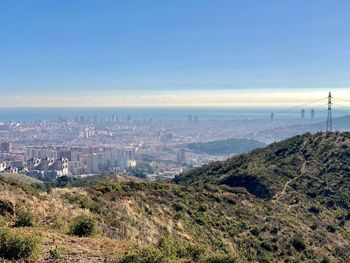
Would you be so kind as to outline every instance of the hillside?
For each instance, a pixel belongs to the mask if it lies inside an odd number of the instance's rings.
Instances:
[[[187,148],[196,152],[209,154],[214,155],[223,155],[238,154],[250,152],[254,149],[265,146],[265,144],[256,140],[250,139],[233,138],[229,139],[221,140],[207,142],[197,143],[192,143],[187,145]]]
[[[21,184],[26,185],[39,184],[43,184],[43,182],[35,178],[21,174],[17,174],[1,173],[0,175],[0,179],[3,181],[10,183]]]
[[[347,262],[350,251],[350,133],[306,134],[289,139],[249,153],[231,158],[226,161],[213,163],[177,176],[173,182],[149,182],[114,176],[106,176],[100,181],[96,178],[68,181],[64,187],[56,188],[32,186],[0,180],[0,199],[1,225],[20,235],[34,235],[39,237],[38,245],[39,251],[35,257],[35,261],[69,262],[175,262]],[[96,231],[90,236],[80,237],[70,230],[82,214],[96,222]],[[24,226],[18,225],[18,218],[23,218],[23,211],[31,215],[35,224]]]

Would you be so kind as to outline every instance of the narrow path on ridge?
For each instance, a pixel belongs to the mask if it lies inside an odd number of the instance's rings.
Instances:
[[[300,169],[300,175],[291,179],[284,184],[284,186],[280,192],[275,195],[272,201],[275,202],[279,202],[285,195],[287,190],[291,183],[292,183],[302,177],[306,172],[306,160],[303,153],[302,154],[302,150],[305,146],[306,145],[306,141],[304,141],[303,144],[303,146],[301,150],[300,151],[300,157],[302,158],[303,162]]]

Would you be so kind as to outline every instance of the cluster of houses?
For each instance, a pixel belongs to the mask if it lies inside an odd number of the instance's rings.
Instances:
[[[50,178],[56,178],[61,176],[65,176],[69,174],[69,162],[67,158],[53,159],[55,158],[43,158],[41,159],[37,158],[33,158],[28,160],[26,164],[21,167],[16,167],[12,165],[7,161],[0,161],[0,172],[14,173],[18,173],[19,171],[24,172],[28,175],[39,179]]]
[[[0,164],[0,172],[13,173],[18,173],[18,168],[10,165],[7,165],[9,164],[5,161],[1,161]]]

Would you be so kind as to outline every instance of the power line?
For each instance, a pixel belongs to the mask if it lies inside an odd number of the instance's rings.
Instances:
[[[321,101],[323,101],[328,97],[325,97],[314,101],[310,101],[310,102],[299,105],[284,109],[278,112],[275,112],[275,114],[280,114],[288,111],[297,109],[301,107],[307,106],[311,104],[314,104]]]
[[[345,99],[332,97],[333,99],[342,101],[347,102],[349,102],[350,104],[350,100],[347,100]]]
[[[336,106],[341,108],[348,109],[350,110],[350,106],[346,106],[341,104],[335,103],[333,102],[332,104]]]

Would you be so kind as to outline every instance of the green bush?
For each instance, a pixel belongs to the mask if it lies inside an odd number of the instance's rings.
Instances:
[[[220,252],[213,252],[215,253],[211,253],[203,259],[202,258],[201,262],[206,263],[232,263],[236,262],[235,258],[232,256],[226,253]]]
[[[26,259],[34,257],[37,255],[39,242],[40,241],[38,237],[34,236],[27,237],[12,233],[9,229],[5,228],[0,230],[0,257],[7,259],[14,260]]]
[[[299,237],[295,237],[292,241],[292,244],[295,249],[299,252],[303,251],[304,249],[305,251],[306,246],[303,240]]]
[[[24,210],[19,210],[16,215],[14,225],[16,227],[31,227],[35,226],[35,220],[33,215],[31,212]]]
[[[81,215],[74,219],[73,222],[70,227],[70,233],[77,236],[84,237],[92,236],[96,234],[97,232],[97,224],[95,219],[91,216],[85,215]]]
[[[49,252],[51,257],[56,259],[61,258],[62,254],[62,249],[60,247],[56,246],[55,248],[50,250]]]
[[[0,200],[0,215],[7,216],[12,216],[14,213],[14,207],[13,203],[9,202],[11,201],[5,200]]]
[[[177,261],[171,261],[165,257],[163,253],[157,248],[153,246],[146,246],[142,248],[135,248],[129,251],[122,256],[116,261],[119,263],[169,263],[173,262],[175,263]]]
[[[329,258],[325,256],[326,257],[322,257],[324,258],[319,262],[322,263],[330,263],[330,262]]]
[[[200,244],[192,244],[190,243],[186,245],[186,248],[183,255],[182,254],[183,258],[186,258],[191,259],[196,262],[203,258],[207,256],[208,250],[209,249],[205,246]]]
[[[319,214],[321,210],[320,209],[320,208],[313,206],[312,205],[309,209],[309,212],[316,214]]]
[[[228,254],[222,251],[212,252],[209,248],[205,246],[200,244],[186,243],[178,239],[172,237],[168,235],[162,237],[156,245],[149,245],[142,247],[136,247],[130,250],[120,257],[117,261],[119,263],[167,263],[192,262],[213,263],[231,263],[235,262],[234,258]]]

